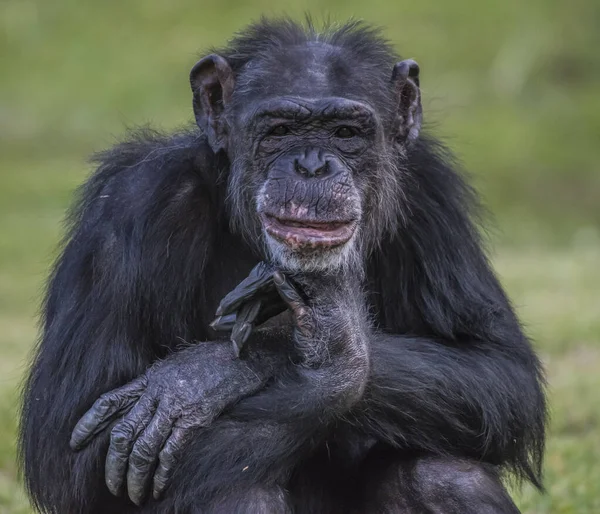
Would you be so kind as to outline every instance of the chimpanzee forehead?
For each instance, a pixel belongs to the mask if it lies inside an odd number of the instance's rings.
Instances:
[[[242,97],[252,96],[253,99],[281,96],[313,98],[324,97],[336,97],[369,100],[373,103],[387,100],[391,92],[389,85],[392,69],[387,70],[352,56],[348,50],[323,42],[309,42],[302,45],[283,47],[266,55],[258,56],[247,64],[239,76],[236,91]]]

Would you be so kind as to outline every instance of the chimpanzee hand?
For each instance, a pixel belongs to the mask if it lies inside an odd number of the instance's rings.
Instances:
[[[263,350],[257,364],[235,358],[229,345],[218,342],[206,342],[183,350],[152,366],[146,373],[122,387],[102,395],[79,421],[72,433],[71,448],[78,450],[86,446],[95,435],[102,431],[116,419],[122,417],[111,431],[110,444],[106,460],[105,476],[108,488],[114,495],[122,495],[126,486],[130,500],[139,505],[144,501],[152,485],[153,496],[157,499],[167,486],[177,460],[196,429],[207,426],[228,406],[260,389],[285,359],[285,350],[277,354]]]
[[[253,269],[248,277],[223,298],[217,310],[217,318],[210,324],[213,329],[219,331],[230,331],[236,354],[250,335],[253,328],[273,316],[287,309],[291,312],[294,332],[294,353],[299,360],[310,366],[318,366],[327,360],[331,362],[336,353],[344,353],[346,359],[353,354],[357,360],[351,365],[364,370],[368,365],[367,335],[370,330],[358,273],[347,273],[345,269],[330,273],[312,272],[286,274],[269,264],[260,263]],[[346,364],[342,358],[342,366]]]
[[[261,262],[251,270],[250,274],[233,290],[224,297],[218,307],[216,312],[217,318],[210,324],[214,330],[222,332],[231,332],[231,340],[235,354],[239,356],[240,352],[255,327],[288,309],[292,315],[292,322],[298,333],[306,336],[310,335],[313,321],[310,316],[310,310],[298,289],[282,272],[265,262]]]
[[[294,327],[299,332],[308,336],[311,332],[313,321],[310,315],[310,309],[298,290],[284,274],[267,263],[260,262],[250,273],[235,289],[226,295],[220,303],[216,311],[217,317],[210,325],[214,330],[226,332],[231,330],[231,340],[237,355],[250,335],[253,328],[287,309],[291,311]]]
[[[273,279],[277,272],[281,278],[282,276],[273,266],[265,262],[260,262],[240,284],[223,298],[216,312],[217,317],[210,325],[215,331],[226,332],[232,332],[230,337],[234,351],[238,357],[244,345],[250,336],[253,328],[284,311],[288,307],[278,291]]]

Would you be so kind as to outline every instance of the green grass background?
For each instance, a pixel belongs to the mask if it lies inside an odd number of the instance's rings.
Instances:
[[[224,42],[230,34],[261,14],[287,13],[299,16],[309,10],[317,19],[330,15],[332,19],[363,18],[386,27],[386,34],[404,55],[420,62],[427,123],[448,142],[465,164],[496,220],[490,237],[493,260],[547,366],[552,418],[545,471],[548,494],[540,495],[527,486],[516,497],[526,513],[600,513],[600,203],[600,2],[596,0],[411,0],[243,1],[225,0],[0,0],[0,514],[30,513],[15,467],[15,438],[18,389],[36,333],[36,314],[44,282],[61,233],[61,220],[73,190],[89,172],[85,156],[114,142],[127,126],[148,122],[167,129],[191,121],[187,73],[204,47]]]

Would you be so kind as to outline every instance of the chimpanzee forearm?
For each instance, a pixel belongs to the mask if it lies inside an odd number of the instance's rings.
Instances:
[[[530,471],[531,455],[544,450],[536,444],[544,430],[544,398],[540,365],[523,336],[516,331],[514,340],[502,344],[479,341],[467,341],[453,344],[427,338],[391,335],[377,335],[371,339],[371,376],[364,399],[357,411],[361,415],[356,419],[360,425],[376,437],[398,447],[439,454],[449,453],[469,456],[496,464],[505,464],[536,482]]]
[[[160,395],[167,394],[168,406],[173,410],[179,409],[188,411],[188,417],[195,417],[199,426],[206,425],[229,405],[258,390],[287,364],[286,352],[291,351],[291,338],[289,332],[280,328],[262,331],[259,341],[253,340],[247,346],[244,360],[236,359],[227,341],[199,342],[179,350],[163,360],[156,363],[133,381],[119,388],[103,394],[77,424],[72,434],[71,445],[73,449],[80,449],[87,445],[93,436],[106,428],[118,415],[128,411],[140,398],[146,408],[135,410],[113,429],[113,436],[121,431],[132,431],[137,413],[142,419],[146,412],[151,413]],[[189,412],[190,406],[194,406],[194,414]],[[168,392],[164,385],[170,386]]]
[[[238,419],[267,418],[274,421],[281,422],[298,419],[319,419],[321,424],[342,414],[362,396],[368,375],[369,363],[368,335],[370,331],[358,280],[342,273],[330,276],[305,274],[293,276],[292,280],[309,300],[305,301],[291,281],[279,275],[285,282],[275,285],[294,317],[295,330],[293,336],[294,351],[290,358],[295,362],[283,374],[279,374],[268,389],[241,402],[231,414]]]
[[[149,480],[154,473],[154,493],[158,496],[166,486],[173,470],[169,463],[178,457],[194,436],[195,429],[206,427],[229,406],[264,387],[268,380],[288,365],[288,355],[291,351],[291,331],[278,328],[263,331],[247,344],[244,361],[235,357],[229,341],[201,342],[180,350],[154,365],[132,382],[102,395],[76,425],[71,437],[71,447],[77,451],[88,445],[94,436],[119,419],[110,432],[110,442],[105,465],[106,482],[109,490],[118,496],[122,495],[126,485],[130,499],[139,504],[148,494]]]

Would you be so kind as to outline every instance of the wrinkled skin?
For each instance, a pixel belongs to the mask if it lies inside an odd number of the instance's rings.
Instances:
[[[138,504],[142,503],[151,489],[155,498],[159,497],[165,489],[178,459],[197,429],[207,426],[230,404],[259,390],[282,361],[273,350],[260,359],[253,354],[245,361],[234,358],[228,345],[209,343],[199,343],[155,364],[142,376],[120,388],[103,395],[82,418],[74,429],[71,440],[71,447],[77,450],[87,445],[92,437],[113,422],[119,420],[112,428],[105,468],[107,486],[112,493],[120,497],[126,490],[131,500]]]
[[[271,261],[289,271],[302,272],[347,266],[360,274],[368,251],[378,242],[384,229],[397,223],[402,207],[398,200],[402,195],[401,172],[389,155],[399,158],[414,141],[421,127],[421,112],[418,79],[419,68],[413,60],[398,62],[388,73],[389,99],[343,97],[347,84],[333,84],[318,75],[306,78],[301,65],[290,69],[288,94],[275,94],[268,85],[281,82],[280,77],[259,72],[259,67],[248,71],[250,83],[256,82],[257,90],[245,89],[236,93],[233,81],[216,73],[222,85],[224,104],[232,113],[225,122],[220,114],[221,104],[197,111],[198,122],[220,141],[228,140],[228,155],[233,165],[228,186],[234,208],[231,213],[233,223],[254,240],[262,242],[261,252]],[[215,74],[214,69],[226,67],[217,56],[208,56],[191,72],[192,86],[200,98],[196,104],[211,105],[202,93],[204,83]],[[330,56],[328,48],[315,47],[294,49],[289,58],[301,63],[319,59],[343,61],[343,56]],[[388,130],[390,113],[394,114],[394,130]],[[389,174],[382,177],[377,170],[389,166]],[[393,105],[379,105],[375,102],[389,102],[391,97]]]
[[[168,485],[181,454],[197,430],[207,426],[230,405],[262,388],[276,366],[285,368],[285,359],[292,359],[299,365],[313,370],[314,390],[304,390],[305,395],[313,394],[315,405],[325,406],[323,394],[336,414],[350,408],[360,397],[365,386],[369,360],[366,342],[366,317],[354,303],[358,290],[356,278],[345,274],[325,277],[318,275],[295,275],[295,280],[305,286],[302,294],[292,280],[268,264],[261,263],[252,270],[251,274],[223,299],[217,310],[218,316],[212,326],[218,331],[231,331],[234,352],[221,343],[199,343],[156,364],[142,376],[126,385],[103,395],[82,418],[73,431],[71,446],[76,450],[86,446],[92,437],[119,418],[111,431],[111,441],[107,456],[105,470],[107,487],[117,496],[126,491],[131,500],[138,505],[143,503],[150,492],[158,500]],[[242,360],[236,359],[239,349],[248,341],[255,323],[270,313],[278,313],[286,309],[290,311],[294,332],[295,347],[290,349],[287,357],[278,349],[262,344],[261,360],[251,347]],[[288,409],[290,399],[282,399],[280,409]],[[353,364],[352,370],[346,369],[349,358]],[[294,415],[281,412],[280,419]],[[311,295],[307,304],[306,291]]]
[[[267,100],[257,113],[261,123],[250,124],[251,139],[257,142],[243,158],[251,159],[253,171],[239,178],[247,183],[255,176],[263,176],[266,169],[266,179],[258,189],[254,201],[257,207],[251,218],[257,220],[266,236],[266,241],[273,260],[286,268],[294,271],[325,268],[356,250],[359,243],[361,223],[367,203],[360,178],[376,156],[372,151],[377,135],[376,118],[365,104],[333,98],[315,101]],[[335,117],[327,112],[331,110],[335,112]]]

